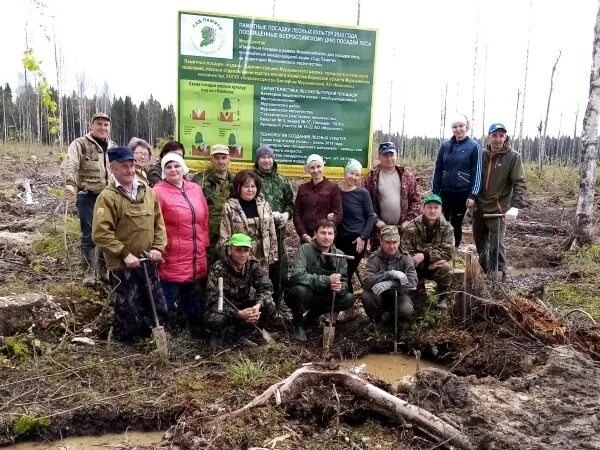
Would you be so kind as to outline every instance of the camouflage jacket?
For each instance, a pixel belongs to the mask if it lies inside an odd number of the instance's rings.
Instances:
[[[309,242],[301,245],[298,250],[293,262],[289,285],[300,284],[308,287],[316,292],[325,292],[331,289],[330,275],[337,273],[341,274],[342,280],[342,287],[339,293],[344,295],[348,290],[347,267],[346,259],[328,256],[324,256],[321,251],[314,242]],[[345,254],[333,245],[329,249],[328,253],[341,254]]]
[[[219,237],[222,209],[224,204],[230,196],[233,185],[234,176],[228,172],[225,179],[218,178],[213,170],[208,170],[197,173],[191,180],[198,184],[202,189],[209,208],[209,227],[211,244],[216,244]]]
[[[399,223],[390,225],[400,225],[407,221],[414,219],[420,213],[422,205],[421,198],[418,188],[416,177],[404,166],[395,166],[400,178],[401,186],[401,190],[400,209],[401,213]],[[376,222],[381,216],[381,212],[379,198],[379,178],[381,170],[380,165],[370,171],[364,179],[362,185],[369,192],[373,205],[374,211],[377,217]],[[373,227],[373,235],[378,231],[376,227]]]
[[[411,255],[417,253],[424,253],[426,261],[433,262],[440,260],[450,261],[452,259],[454,247],[454,236],[453,227],[442,216],[431,230],[426,230],[426,222],[422,214],[414,219],[410,221],[402,231],[402,237],[401,246],[404,251],[408,251]]]
[[[273,286],[267,274],[256,259],[250,258],[242,271],[238,271],[229,257],[225,257],[218,260],[210,269],[207,280],[206,295],[206,303],[207,309],[217,309],[219,295],[218,282],[219,277],[223,277],[223,295],[239,309],[244,309],[260,303],[262,310],[264,305],[272,301]],[[232,313],[235,311],[225,300],[223,305],[224,311]],[[250,299],[250,292],[251,288],[255,288],[255,300]]]
[[[256,162],[254,166],[254,172],[261,177],[262,181],[261,195],[269,204],[272,211],[281,213],[286,212],[291,220],[293,212],[293,194],[291,186],[288,179],[277,173],[277,163],[273,162],[273,171],[267,173],[260,171]]]
[[[417,285],[417,273],[411,256],[405,251],[398,251],[396,255],[390,256],[386,255],[381,248],[369,255],[366,262],[365,270],[363,276],[363,285],[365,290],[372,293],[372,289],[375,284],[384,281],[394,281],[396,289],[403,292],[415,289]],[[406,285],[402,286],[387,273],[392,270],[402,271],[407,276],[408,282]]]

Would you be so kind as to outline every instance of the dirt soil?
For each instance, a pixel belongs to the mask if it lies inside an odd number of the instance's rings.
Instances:
[[[248,350],[230,346],[213,355],[206,345],[184,332],[170,336],[171,358],[166,364],[157,359],[152,342],[144,341],[130,347],[110,341],[111,314],[105,288],[88,289],[79,285],[78,242],[67,237],[67,252],[43,252],[37,244],[42,233],[54,232],[60,245],[64,236],[64,205],[58,193],[62,184],[56,155],[38,151],[35,158],[0,151],[0,297],[0,314],[5,330],[0,340],[0,446],[23,440],[135,430],[165,430],[172,426],[161,446],[186,449],[267,447],[280,449],[351,448],[367,449],[432,448],[440,441],[408,422],[393,422],[347,391],[334,391],[330,385],[313,386],[291,405],[258,407],[216,429],[206,426],[211,418],[240,407],[306,362],[322,362],[334,369],[341,360],[357,358],[368,353],[388,353],[392,348],[392,326],[374,334],[365,331],[367,320],[360,306],[356,319],[338,324],[335,345],[330,354],[323,356],[320,328],[308,330],[308,343],[300,345],[290,339],[291,329],[289,311],[283,311],[283,320],[268,330],[278,343]],[[599,430],[600,329],[589,322],[565,323],[558,312],[544,301],[544,283],[567,278],[560,256],[569,231],[567,218],[572,216],[572,204],[560,204],[560,195],[523,211],[508,232],[507,244],[511,267],[506,285],[485,282],[480,299],[473,299],[467,319],[457,309],[441,314],[427,302],[412,321],[401,327],[400,349],[446,365],[447,370],[430,369],[420,372],[395,395],[427,409],[462,430],[477,448],[600,448]],[[31,179],[35,204],[26,206],[19,196],[19,178]],[[291,257],[299,242],[290,224],[286,240]],[[430,167],[417,169],[423,193],[427,190]],[[9,306],[27,293],[34,295],[34,306]],[[464,249],[472,248],[472,239],[466,225]],[[373,379],[374,383],[392,393],[391,386]]]

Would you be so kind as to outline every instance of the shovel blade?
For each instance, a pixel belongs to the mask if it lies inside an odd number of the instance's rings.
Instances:
[[[334,342],[335,334],[335,327],[329,326],[323,328],[323,348],[328,349],[332,347]]]
[[[152,329],[152,336],[157,348],[157,351],[161,359],[166,360],[169,358],[168,352],[168,345],[167,336],[164,327],[160,326]]]
[[[267,331],[263,329],[261,329],[261,333],[263,338],[266,342],[270,344],[275,343],[275,341]]]

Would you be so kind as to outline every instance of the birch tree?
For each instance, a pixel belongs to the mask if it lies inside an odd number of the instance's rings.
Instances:
[[[524,75],[523,97],[522,102],[521,116],[519,136],[517,144],[517,151],[522,154],[524,161],[525,157],[523,150],[523,132],[525,112],[525,104],[527,88],[528,66],[530,47],[531,22],[532,18],[532,0],[530,0],[529,11],[529,21],[528,34],[526,56]]]
[[[598,8],[594,34],[592,64],[588,102],[584,117],[582,138],[583,144],[583,155],[581,167],[581,177],[580,188],[575,216],[575,221],[571,249],[575,249],[582,245],[593,242],[593,224],[594,202],[596,179],[596,169],[598,150],[598,116],[600,105],[600,7]]]

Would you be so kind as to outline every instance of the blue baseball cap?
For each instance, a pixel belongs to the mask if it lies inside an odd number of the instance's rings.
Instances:
[[[507,129],[504,124],[500,123],[494,123],[489,127],[489,131],[488,133],[490,134],[496,131],[501,130],[507,132]]]
[[[117,147],[109,149],[107,153],[108,154],[109,162],[114,162],[112,161],[121,162],[132,160],[135,160],[132,149],[128,147],[124,147],[120,146],[122,147]]]
[[[380,155],[386,153],[392,152],[396,152],[396,148],[393,142],[389,142],[380,143],[378,151]]]

